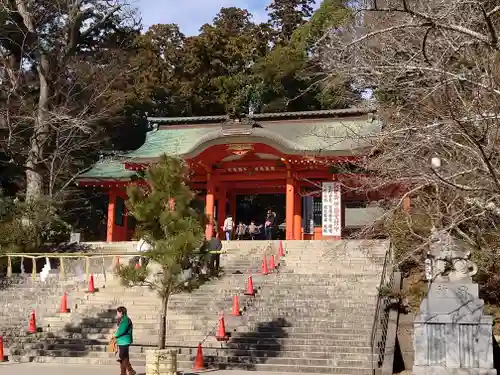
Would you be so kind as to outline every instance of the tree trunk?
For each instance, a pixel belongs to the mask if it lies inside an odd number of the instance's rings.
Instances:
[[[26,201],[32,202],[38,199],[43,193],[43,177],[40,171],[40,165],[43,161],[45,147],[49,137],[50,128],[47,119],[50,103],[50,84],[48,79],[50,71],[50,60],[48,55],[42,50],[39,55],[39,60],[35,62],[39,80],[39,93],[38,106],[34,120],[33,131],[30,141],[30,145],[26,161]],[[37,35],[34,17],[26,0],[15,0],[18,12],[22,16],[25,27],[34,35]]]
[[[166,294],[167,295],[162,298],[162,306],[160,324],[160,328],[158,346],[159,349],[165,349],[166,339],[166,331],[167,315],[168,303],[170,295]]]
[[[26,165],[26,200],[32,202],[37,200],[43,194],[43,177],[40,171],[40,167],[39,163],[43,160],[45,146],[48,139],[50,129],[47,120],[46,116],[48,112],[50,91],[47,79],[46,72],[49,67],[47,56],[42,54],[40,58],[40,63],[37,69],[39,77],[40,91],[37,111],[34,123],[33,133],[30,142],[30,148],[28,154]]]

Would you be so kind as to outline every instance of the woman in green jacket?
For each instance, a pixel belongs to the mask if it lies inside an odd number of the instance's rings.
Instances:
[[[114,335],[116,339],[116,343],[118,347],[118,354],[120,366],[121,375],[127,375],[127,370],[129,375],[136,375],[136,371],[132,367],[130,363],[129,352],[129,348],[133,341],[133,325],[131,319],[127,315],[127,310],[124,306],[117,307],[117,312],[118,328]]]

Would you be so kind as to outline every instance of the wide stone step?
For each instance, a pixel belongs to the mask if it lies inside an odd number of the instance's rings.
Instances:
[[[332,340],[349,340],[353,338],[360,339],[365,339],[371,335],[371,330],[358,330],[348,329],[338,332],[325,332],[318,329],[315,330],[291,331],[278,330],[273,332],[251,331],[235,331],[230,327],[226,327],[226,331],[233,339],[249,341],[254,341],[258,339],[278,339],[301,340],[319,339]],[[59,330],[47,330],[46,333],[53,333],[61,337],[87,338],[102,339],[109,339],[110,334],[114,332],[115,328],[73,327],[71,329]],[[192,337],[209,334],[211,327],[207,327],[204,329],[194,329],[184,330],[174,329],[170,327],[168,331],[170,337],[177,342],[184,340],[190,341]],[[158,333],[158,327],[150,329],[136,329],[134,332],[134,339],[142,343]],[[215,336],[215,331],[210,334]]]
[[[314,334],[308,337],[304,335],[301,339],[295,336],[285,337],[239,337],[237,343],[256,344],[256,343],[264,345],[274,344],[303,345],[310,345],[317,346],[321,345],[332,346],[343,346],[345,345],[354,347],[365,346],[370,346],[370,337],[361,336],[345,335],[329,336],[332,338],[318,338]],[[76,333],[65,335],[61,333],[57,336],[63,341],[69,338],[77,340],[77,339],[90,340],[89,342],[108,342],[109,338],[109,334],[98,333],[92,334],[89,333],[81,334]],[[187,345],[196,344],[206,336],[204,335],[195,335],[193,336],[188,335],[184,336],[167,337],[167,342],[171,345],[177,345],[182,344]],[[156,345],[157,339],[155,335],[151,334],[149,335],[134,335],[134,342],[139,345]],[[215,337],[209,335],[207,339],[215,341]]]
[[[343,335],[370,335],[372,330],[369,328],[331,328],[327,329],[320,327],[280,327],[276,328],[264,327],[243,327],[237,331],[240,332],[244,332],[245,335],[252,332],[261,337],[265,337],[265,335],[279,337],[280,333],[285,337],[295,337],[301,335],[319,335],[327,337]]]
[[[272,372],[312,373],[338,374],[341,375],[370,375],[372,371],[369,363],[363,363],[363,367],[353,367],[353,363],[346,363],[346,367],[319,366],[301,365],[302,366],[286,364],[280,365],[265,363],[227,363],[214,361],[208,368],[250,370]],[[76,357],[61,357],[39,356],[32,359],[35,363],[57,363],[87,365],[107,365],[116,367],[116,360],[103,358]],[[178,361],[178,370],[192,370],[193,362]],[[145,361],[135,361],[132,359],[133,366],[145,366]]]
[[[362,265],[367,264],[375,264],[381,266],[383,266],[385,259],[385,254],[382,255],[374,253],[373,254],[349,253],[328,254],[323,254],[323,256],[317,256],[303,253],[291,254],[286,255],[280,259],[280,265],[287,266],[295,263],[308,265],[315,264],[324,266],[325,265],[333,265],[331,266],[349,264],[355,265],[360,264]]]
[[[359,336],[346,334],[342,335],[330,336],[318,334],[304,335],[292,335],[285,337],[285,335],[277,336],[279,335],[273,336],[269,335],[265,337],[258,335],[236,335],[239,333],[234,333],[231,337],[227,345],[229,348],[233,343],[240,344],[246,344],[250,345],[257,344],[283,344],[285,343],[291,345],[311,345],[316,346],[320,345],[335,346],[340,346],[344,345],[356,347],[359,346],[370,346],[371,337],[364,335]],[[172,345],[177,345],[185,343],[199,342],[199,336],[179,336],[175,337],[168,337],[167,342]],[[145,337],[143,338],[138,338],[137,342],[144,345],[144,341],[149,339]],[[209,336],[210,339],[216,339],[212,336]]]
[[[266,360],[275,358],[275,362],[280,363],[283,359],[287,359],[296,364],[306,361],[315,365],[327,365],[341,361],[360,361],[364,362],[371,359],[371,354],[367,352],[352,353],[348,352],[333,352],[327,351],[317,352],[279,351],[227,349],[203,348],[203,357],[215,357],[222,362],[227,362],[234,361],[235,356],[242,358],[243,362],[250,362],[250,358],[253,358],[260,362]],[[106,346],[79,347],[68,345],[53,345],[39,348],[34,346],[28,350],[26,350],[20,355],[35,356],[81,357],[104,358],[116,358],[115,354],[106,351]],[[194,361],[196,356],[196,350],[185,350],[179,349],[177,356],[178,361]],[[145,361],[147,348],[131,347],[131,353],[134,361]]]
[[[371,333],[358,333],[360,334],[346,332],[344,333],[330,334],[318,332],[295,333],[287,332],[264,333],[262,332],[235,332],[227,331],[230,337],[231,341],[241,343],[250,343],[261,340],[277,340],[304,341],[306,345],[309,342],[313,343],[314,340],[325,340],[325,342],[344,341],[360,341],[367,344],[371,337]],[[174,342],[191,341],[193,337],[199,337],[199,335],[193,335],[187,332],[185,335],[175,334],[171,334],[168,340],[172,339]],[[147,337],[138,335],[138,339]]]
[[[363,270],[374,271],[382,268],[383,264],[383,260],[373,260],[365,259],[353,260],[339,259],[334,262],[336,263],[326,262],[309,261],[300,259],[294,260],[289,260],[287,259],[282,266],[284,268],[300,270],[306,270],[314,268],[320,273],[323,271],[342,272],[346,270]]]
[[[256,316],[252,316],[247,318],[235,317],[230,316],[225,319],[225,324],[227,328],[239,327],[251,329],[254,327],[265,327],[261,329],[271,330],[275,328],[295,328],[306,329],[333,330],[337,329],[336,327],[359,328],[363,329],[372,327],[372,323],[366,320],[359,319],[353,320],[335,318],[334,320],[319,320],[303,318],[295,320],[278,317],[274,319],[260,319]],[[168,320],[168,330],[176,329],[180,330],[199,329],[202,327],[211,327],[218,322],[218,318],[197,319],[194,317],[192,321],[187,322],[181,320],[177,321],[173,320]],[[284,323],[277,324],[281,319]]]
[[[311,306],[311,308],[318,307],[329,307],[336,308],[340,306],[376,305],[377,300],[376,296],[365,296],[347,299],[347,297],[339,296],[327,296],[320,298],[316,298],[312,295],[308,297],[301,297],[293,298],[293,291],[288,296],[271,294],[267,295],[262,295],[255,299],[246,297],[241,294],[233,294],[226,297],[220,297],[212,296],[211,300],[191,300],[183,302],[169,303],[169,310],[175,311],[190,308],[200,310],[216,307],[220,308],[225,305],[232,306],[234,296],[238,296],[240,305],[247,305],[258,306],[264,304],[272,306],[273,304],[280,305]],[[156,304],[141,304],[127,303],[126,306],[132,316],[135,313],[139,315],[157,306]]]
[[[261,321],[254,318],[237,322],[227,319],[226,324],[229,328],[237,324],[243,324],[238,328],[243,329],[255,330],[259,329],[261,331],[277,329],[303,330],[316,329],[323,331],[333,331],[339,328],[353,329],[371,329],[373,324],[367,321],[361,321],[353,322],[341,320],[333,321],[328,321],[303,320],[291,322],[287,322],[287,326],[278,326],[277,324],[267,323],[271,321]],[[172,320],[168,321],[168,329],[170,330],[178,328],[183,329],[196,329],[198,321],[194,318],[192,322],[184,323]],[[215,324],[216,320],[210,320]],[[207,325],[209,324],[209,320],[207,319]],[[205,324],[205,320],[201,323]]]
[[[243,352],[248,351],[277,352],[281,351],[302,353],[303,352],[321,352],[356,353],[371,354],[371,346],[349,346],[345,345],[335,346],[331,346],[322,344],[314,345],[297,345],[286,342],[258,343],[247,344],[245,343],[230,343],[230,348],[222,347],[218,341],[206,342],[203,345],[203,351],[208,354],[227,350],[230,351],[238,350]],[[107,351],[107,340],[100,341],[85,339],[73,339],[53,338],[40,341],[38,340],[33,342],[23,341],[16,343],[15,348],[17,350],[42,348],[47,350],[64,349],[78,351],[84,350],[91,351]],[[184,342],[169,347],[179,350],[180,353],[196,354],[198,342]],[[134,343],[131,347],[131,353],[141,353],[154,346],[156,343],[149,346],[141,346]]]
[[[345,348],[339,348],[333,347],[333,350],[324,350],[319,352],[311,351],[283,350],[278,351],[251,349],[253,348],[243,349],[236,348],[232,349],[208,348],[203,348],[203,356],[214,356],[225,357],[237,355],[243,357],[266,358],[294,358],[317,359],[329,359],[352,360],[364,361],[371,358],[371,353],[370,348],[362,348],[357,352],[349,352],[341,351]],[[60,352],[68,356],[80,357],[86,355],[94,357],[115,357],[114,353],[108,353],[106,345],[97,345],[89,346],[65,344],[67,345],[33,345],[26,354],[32,354],[43,355],[47,352],[54,354]],[[181,361],[193,361],[197,353],[197,348],[184,349],[180,348],[178,350],[177,359]],[[131,346],[130,351],[134,360],[145,360],[147,347],[137,347]],[[70,355],[76,353],[78,355]]]
[[[328,367],[348,367],[359,368],[365,366],[369,367],[370,361],[365,358],[361,359],[323,358],[308,358],[268,357],[243,356],[238,354],[227,356],[217,355],[209,359],[210,362],[214,363],[232,364],[236,365],[243,364],[255,364],[263,362],[268,365],[308,366],[311,367],[321,366]],[[97,359],[112,360],[116,362],[116,357],[114,353],[102,352],[72,351],[62,350],[33,350],[23,354],[32,357],[39,357],[43,356],[56,357],[79,357]],[[194,359],[191,355],[180,355],[178,359],[179,363],[187,362],[192,364]],[[145,354],[137,354],[136,358],[132,358],[132,362],[145,362]]]
[[[298,285],[306,285],[312,288],[319,287],[329,288],[327,287],[339,287],[349,289],[349,288],[353,289],[360,288],[360,284],[365,285],[373,285],[373,286],[378,285],[380,278],[378,274],[377,275],[378,277],[359,279],[360,280],[347,280],[346,277],[340,277],[336,275],[330,279],[320,280],[313,281],[314,275],[309,278],[288,279],[288,276],[294,274],[282,274],[274,280],[269,281],[269,285],[279,285],[288,287],[292,288]],[[376,283],[375,285],[371,283]]]
[[[336,326],[330,323],[330,325],[314,323],[314,321],[308,322],[296,322],[290,326],[281,327],[271,325],[267,326],[260,323],[251,321],[245,322],[237,322],[233,320],[228,320],[225,325],[230,329],[236,328],[241,332],[263,332],[261,333],[285,331],[286,332],[302,333],[315,332],[329,334],[341,333],[345,331],[361,333],[371,329],[371,325],[366,323],[365,327],[355,323],[341,322],[337,322]],[[91,325],[78,325],[72,326],[61,324],[54,324],[45,327],[44,332],[58,332],[62,330],[66,332],[82,332],[95,333],[108,332],[112,329],[116,329],[116,325],[110,325],[100,324],[95,326]],[[186,323],[171,321],[168,322],[168,332],[177,332],[202,331],[207,332],[217,324],[217,319],[207,319]],[[148,323],[139,322],[134,324],[134,331],[137,333],[141,331],[153,331],[157,330],[160,322]]]
[[[239,300],[240,308],[258,308],[261,306],[278,307],[282,305],[287,308],[291,306],[302,307],[310,306],[312,310],[318,308],[327,308],[340,309],[343,307],[357,307],[359,306],[376,307],[376,297],[372,296],[367,296],[361,299],[346,299],[334,297],[326,299],[317,300],[313,298],[309,299],[298,299],[294,301],[288,297],[282,298],[271,296],[262,296],[255,300],[244,298],[239,294]],[[227,307],[232,308],[234,295],[223,299],[217,299],[215,298],[211,301],[202,301],[169,306],[169,312],[176,315],[183,314],[187,314],[194,315],[204,311],[216,309],[220,310]],[[156,305],[141,305],[126,304],[132,318],[134,316],[138,317],[151,316],[151,311],[159,311],[155,309]],[[98,313],[111,310],[107,313],[111,314],[113,309],[109,309],[108,305],[94,305],[87,308],[78,307],[80,308],[73,310],[75,313],[92,315],[92,313]]]
[[[284,301],[277,299],[271,299],[260,303],[250,304],[248,308],[270,307],[270,310],[275,311],[299,311],[316,314],[318,312],[330,313],[338,311],[357,310],[373,310],[376,305],[375,301],[370,303],[368,302],[344,302],[330,303],[332,302],[317,303],[313,300],[310,300],[311,304],[289,301]],[[221,302],[203,306],[196,305],[192,306],[173,307],[168,311],[174,314],[183,312],[195,315],[203,314],[209,311],[213,311],[230,310],[232,307],[232,301],[221,301]],[[131,318],[135,315],[133,308],[129,308]],[[240,308],[246,307],[240,303]],[[140,316],[141,312],[135,312]]]
[[[273,320],[279,317],[289,318],[299,318],[304,319],[313,318],[320,319],[328,317],[336,317],[337,319],[347,319],[351,321],[363,320],[373,313],[372,309],[368,307],[362,307],[356,308],[352,307],[347,309],[337,308],[339,309],[326,309],[310,311],[305,308],[288,308],[274,307],[267,310],[256,312],[251,315],[257,317],[262,321],[268,320]]]
[[[290,294],[297,295],[298,298],[303,297],[317,296],[317,298],[330,297],[336,296],[341,297],[347,296],[358,297],[358,294],[372,296],[377,294],[376,284],[368,283],[359,283],[355,286],[351,287],[345,284],[319,285],[312,285],[305,282],[301,284],[299,283],[286,284],[282,283],[271,284],[271,283],[261,286],[254,284],[257,296],[273,294],[280,295],[288,295],[291,299]],[[154,294],[142,297],[133,296],[126,293],[103,295],[96,295],[85,301],[75,301],[69,300],[68,304],[77,303],[95,303],[112,305],[116,301],[125,301],[138,306],[143,305],[155,305],[160,303],[158,297]],[[234,288],[221,290],[198,292],[199,293],[175,295],[171,297],[168,304],[184,303],[190,301],[202,300],[207,301],[216,296],[223,298],[227,298],[236,294],[243,295],[247,288],[246,280],[242,285]],[[58,307],[60,299],[55,303],[47,304],[46,307]]]
[[[340,306],[348,307],[365,306],[376,306],[376,302],[375,298],[369,298],[371,301],[367,300],[368,298],[361,300],[355,299],[349,299],[343,300],[335,297],[315,298],[312,295],[308,298],[300,298],[294,299],[287,297],[275,296],[271,295],[263,299],[256,301],[256,305],[265,303],[271,305],[276,304],[276,306],[282,306],[286,308],[291,306],[300,307],[310,307],[311,309],[320,308],[336,308]]]

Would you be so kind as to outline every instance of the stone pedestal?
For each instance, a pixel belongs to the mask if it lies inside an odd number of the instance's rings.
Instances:
[[[177,351],[174,349],[152,349],[146,351],[146,375],[177,375]]]
[[[483,315],[484,302],[478,296],[478,285],[464,279],[463,281],[447,281],[434,282],[431,286],[427,297],[422,301],[419,314],[415,317],[414,326],[414,346],[415,358],[413,370],[413,375],[442,375],[447,374],[470,375],[497,375],[493,364],[492,317]]]

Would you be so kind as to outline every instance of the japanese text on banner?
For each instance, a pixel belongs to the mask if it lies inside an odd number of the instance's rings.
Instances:
[[[323,236],[341,236],[342,225],[341,222],[341,187],[339,183],[335,182],[324,182],[322,185],[322,228]]]

